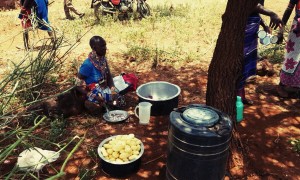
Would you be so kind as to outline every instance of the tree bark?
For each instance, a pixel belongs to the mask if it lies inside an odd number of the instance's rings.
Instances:
[[[244,44],[244,35],[246,24],[247,19],[250,14],[258,3],[259,0],[228,0],[227,6],[225,12],[222,17],[222,24],[220,33],[217,41],[212,60],[209,67],[208,74],[208,79],[206,99],[206,105],[214,107],[229,115],[233,120],[236,116],[236,109],[235,105],[236,99],[236,88],[240,78],[242,74],[242,68],[244,60],[243,52]]]

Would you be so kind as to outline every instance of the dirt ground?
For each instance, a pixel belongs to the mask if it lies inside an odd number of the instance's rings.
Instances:
[[[299,155],[292,150],[288,141],[291,137],[295,137],[299,138],[300,133],[299,128],[299,123],[300,117],[299,110],[300,104],[299,99],[294,98],[286,99],[278,97],[274,90],[276,75],[272,77],[257,77],[255,82],[247,86],[247,92],[249,92],[249,96],[254,102],[254,106],[245,106],[244,120],[239,124],[237,128],[240,134],[243,146],[246,153],[243,155],[244,161],[234,152],[230,170],[231,176],[225,177],[229,179],[300,179],[300,166]],[[100,170],[101,165],[99,157],[86,156],[86,152],[92,150],[96,150],[102,140],[112,135],[133,133],[137,137],[141,139],[145,147],[145,152],[142,157],[142,162],[139,171],[129,176],[128,179],[164,179],[165,173],[169,116],[152,116],[149,125],[140,125],[137,118],[133,115],[133,109],[138,103],[138,99],[135,92],[131,92],[126,95],[127,105],[125,108],[131,115],[129,119],[124,122],[116,124],[109,123],[105,121],[100,117],[92,117],[84,114],[69,118],[69,124],[68,129],[71,134],[82,134],[87,133],[85,142],[75,154],[66,167],[67,179],[74,179],[78,174],[78,168],[83,167],[92,167],[96,169],[95,179],[114,179]],[[159,67],[155,70],[146,72],[136,72],[139,79],[139,84],[157,80],[166,81],[179,85],[182,91],[179,100],[179,106],[185,106],[191,104],[204,104],[207,78],[207,70],[192,66],[188,66],[178,70],[168,67]]]
[[[300,179],[300,158],[298,154],[292,150],[289,142],[290,138],[300,138],[300,102],[298,97],[284,98],[279,97],[274,89],[278,83],[278,67],[276,67],[276,73],[272,77],[264,76],[257,76],[255,81],[247,85],[246,90],[248,97],[254,101],[254,105],[245,107],[244,120],[237,127],[245,152],[243,161],[237,154],[233,154],[233,159],[230,171],[231,175],[226,177],[228,179]],[[123,109],[129,112],[130,116],[126,121],[114,124],[106,122],[101,116],[97,117],[84,113],[74,116],[68,118],[67,135],[71,136],[87,134],[84,142],[69,161],[65,169],[66,175],[65,179],[79,179],[78,175],[81,169],[91,169],[95,171],[94,179],[117,179],[108,175],[101,170],[101,165],[99,157],[95,154],[98,146],[102,140],[112,135],[133,133],[137,137],[143,141],[145,151],[141,159],[141,166],[139,171],[127,177],[127,179],[135,180],[146,179],[164,179],[165,173],[169,116],[152,116],[148,125],[140,125],[133,111],[138,102],[138,98],[135,92],[131,92],[126,95],[127,106]],[[178,85],[182,89],[179,99],[179,106],[185,106],[191,104],[205,104],[205,98],[207,78],[207,72],[208,64],[187,64],[178,70],[171,67],[158,66],[156,69],[144,68],[139,68],[134,65],[128,67],[128,62],[121,63],[116,61],[112,61],[111,66],[114,72],[134,72],[139,79],[139,85],[148,82],[157,80],[170,82]],[[21,57],[24,53],[18,46],[22,45],[19,35],[19,39],[12,42],[9,47],[5,46],[1,46],[1,73],[4,73],[5,63],[2,61]],[[6,40],[19,32],[20,29],[13,26],[19,26],[13,24],[10,29],[2,28],[1,39]],[[43,178],[55,173],[49,167],[45,167],[40,175]],[[59,168],[64,159],[63,157],[53,164]]]
[[[237,128],[240,134],[245,153],[242,160],[240,155],[233,153],[233,160],[231,163],[230,176],[226,176],[226,179],[300,179],[300,167],[299,154],[293,151],[288,140],[292,137],[299,138],[300,134],[299,127],[300,116],[299,111],[300,104],[299,99],[293,98],[287,99],[279,98],[273,89],[275,85],[274,80],[278,77],[262,77],[258,76],[255,83],[250,84],[246,87],[250,97],[254,102],[254,106],[245,106],[244,120],[239,124]],[[107,122],[101,117],[91,116],[85,113],[76,116],[72,116],[67,119],[68,124],[65,135],[72,137],[76,135],[82,136],[86,133],[86,138],[83,143],[68,162],[65,169],[66,175],[65,179],[79,179],[78,174],[85,169],[94,170],[94,174],[93,179],[121,179],[112,177],[101,170],[100,158],[97,154],[97,147],[104,139],[113,135],[126,134],[134,133],[136,137],[142,140],[145,150],[141,160],[141,165],[139,171],[128,176],[122,179],[130,179],[134,180],[147,179],[165,179],[166,164],[167,140],[169,121],[169,116],[152,116],[148,125],[140,125],[138,118],[136,118],[133,111],[138,102],[137,96],[135,92],[131,92],[126,95],[127,106],[123,109],[129,112],[130,116],[127,120],[120,123],[111,123]],[[206,69],[201,69],[200,66],[188,66],[178,70],[168,67],[159,67],[155,70],[146,72],[135,72],[139,79],[139,84],[157,80],[166,81],[179,85],[182,91],[179,98],[179,106],[185,106],[191,104],[204,104],[207,78]],[[54,173],[51,167],[45,167],[41,174],[41,177],[46,177]],[[58,170],[66,157],[63,157],[54,163]],[[114,64],[115,70],[123,65],[118,64]],[[44,133],[36,132],[36,135]]]
[[[246,152],[243,162],[238,156],[234,155],[232,168],[230,171],[233,179],[300,179],[300,167],[299,154],[292,151],[288,140],[292,137],[299,137],[300,133],[299,128],[299,122],[300,118],[299,111],[300,104],[298,99],[283,99],[278,97],[274,90],[274,80],[278,77],[260,77],[258,76],[255,83],[248,85],[247,90],[255,104],[252,106],[245,106],[245,118],[238,126],[243,145]],[[83,128],[80,130],[87,133],[87,141],[90,141],[86,145],[95,149],[103,139],[112,135],[133,133],[143,141],[145,148],[145,152],[142,158],[142,164],[140,169],[137,173],[130,176],[129,179],[163,179],[165,172],[169,118],[168,116],[151,117],[149,126],[139,125],[138,119],[133,115],[126,121],[119,124],[111,124],[106,122],[100,117],[91,128]],[[185,106],[191,104],[204,104],[205,100],[206,82],[207,78],[206,71],[199,68],[198,67],[195,74],[195,68],[192,66],[177,70],[166,67],[162,67],[150,72],[137,73],[140,84],[156,80],[167,81],[179,85],[182,90],[180,97],[179,106]],[[76,177],[78,165],[82,165],[89,159],[78,151],[78,160],[75,155],[73,162],[71,160],[66,170],[71,178],[73,172]],[[134,109],[138,102],[137,95],[133,92],[126,95],[128,103],[125,109],[132,114]],[[70,117],[71,124],[78,124],[82,123],[89,120],[87,116]],[[103,171],[97,171],[96,177],[99,179],[105,178],[110,179]],[[71,132],[78,131],[71,125],[69,127]],[[82,153],[88,150],[89,148],[82,146]]]

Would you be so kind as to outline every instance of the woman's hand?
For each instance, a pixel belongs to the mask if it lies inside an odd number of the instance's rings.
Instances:
[[[263,28],[265,29],[263,30],[269,34],[272,34],[271,28],[268,26],[264,26]]]
[[[281,19],[276,13],[272,13],[270,16],[270,27],[274,29],[278,29],[276,28],[279,27],[281,28],[283,25],[283,23]]]
[[[115,91],[116,89],[113,85],[110,89],[113,95],[113,93],[117,91]]]
[[[95,96],[95,98],[99,103],[100,104],[104,102],[105,102],[105,101],[102,95],[100,94],[102,93],[98,93],[98,96]]]

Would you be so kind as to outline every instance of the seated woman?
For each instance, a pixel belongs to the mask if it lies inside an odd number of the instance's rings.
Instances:
[[[77,87],[77,89],[87,97],[85,104],[86,109],[91,113],[96,115],[102,112],[103,106],[112,103],[112,93],[115,89],[111,73],[108,64],[106,57],[105,58],[107,48],[106,47],[106,42],[102,37],[98,36],[93,36],[90,40],[90,46],[92,50],[89,54],[87,59],[83,62],[79,70],[78,77],[81,80]]]

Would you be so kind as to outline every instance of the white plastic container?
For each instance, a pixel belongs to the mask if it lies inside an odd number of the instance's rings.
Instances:
[[[262,39],[260,39],[260,43],[263,45],[269,45],[271,43],[271,39],[270,35],[268,35]]]
[[[135,111],[136,118],[137,116],[139,119],[139,123],[144,125],[149,124],[150,119],[151,109],[152,104],[148,102],[141,102],[136,106]],[[139,109],[139,113],[137,115],[137,109]]]
[[[263,30],[259,30],[257,33],[258,38],[262,39],[266,37],[267,36],[267,32]]]

